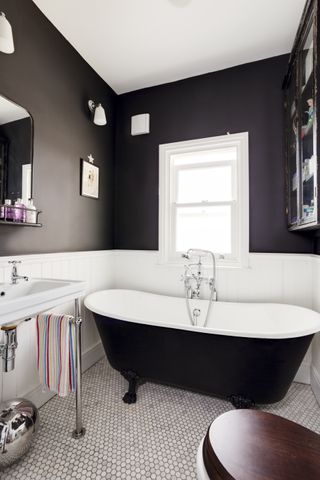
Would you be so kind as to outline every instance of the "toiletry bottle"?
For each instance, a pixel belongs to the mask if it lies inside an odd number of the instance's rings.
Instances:
[[[0,220],[4,220],[5,216],[5,206],[1,204],[0,205]]]
[[[11,205],[11,199],[5,199],[4,212],[4,219],[7,221],[12,221],[13,219],[13,213]]]
[[[33,198],[29,199],[26,210],[26,222],[29,223],[36,223],[37,219],[37,215],[36,208],[33,202]]]
[[[16,222],[25,222],[26,218],[26,208],[24,204],[22,203],[22,199],[18,198],[15,203],[13,209],[13,220]]]

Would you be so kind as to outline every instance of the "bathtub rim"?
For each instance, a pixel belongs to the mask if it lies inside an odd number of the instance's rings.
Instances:
[[[185,297],[178,297],[174,295],[168,295],[133,289],[111,288],[100,290],[91,293],[84,298],[84,304],[86,308],[92,312],[102,316],[126,322],[149,325],[156,327],[170,328],[198,333],[202,333],[246,338],[284,340],[282,339],[298,338],[316,334],[320,331],[320,314],[312,309],[296,305],[273,302],[216,302],[220,304],[260,305],[269,305],[294,308],[306,313],[319,316],[317,329],[310,327],[300,331],[288,332],[282,332],[270,334],[266,333],[261,333],[242,331],[244,332],[225,329],[216,329],[209,327],[194,326],[189,324],[178,324],[155,321],[148,322],[139,318],[129,317],[122,315],[109,312],[93,305],[92,298],[107,292],[126,292],[144,294],[148,296],[161,297],[166,297],[183,300]]]

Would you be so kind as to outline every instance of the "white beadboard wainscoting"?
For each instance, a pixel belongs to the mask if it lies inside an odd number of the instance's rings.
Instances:
[[[18,260],[22,262],[18,267],[19,274],[35,278],[52,278],[76,280],[83,280],[87,282],[86,294],[98,290],[112,287],[114,283],[113,272],[114,274],[112,251],[94,251],[92,252],[84,252],[49,254],[30,255],[10,257],[0,257],[0,282],[9,281],[11,269],[8,263],[9,260]],[[39,384],[36,363],[36,334],[35,319],[19,324],[17,332],[18,347],[16,351],[16,368],[10,373],[2,373],[2,365],[0,369],[1,374],[0,383],[0,399],[4,400],[17,397],[26,397],[35,402],[38,407],[46,402],[53,394],[44,390]],[[103,351],[99,336],[91,313],[83,309],[83,319],[82,352],[83,370],[87,369],[103,356]],[[73,302],[56,307],[53,312],[73,314]]]
[[[217,281],[218,299],[222,301],[276,302],[293,304],[311,308],[313,295],[312,282],[313,263],[314,257],[310,255],[288,254],[270,254],[250,253],[249,258],[249,266],[244,268],[228,267],[217,267]],[[159,262],[159,255],[157,251],[140,251],[114,250],[114,280],[116,288],[128,288],[170,295],[182,296],[185,292],[181,276],[184,272],[183,266],[185,262],[178,264],[165,264]]]
[[[7,262],[13,259],[23,261],[19,268],[19,273],[33,277],[84,280],[88,283],[86,293],[107,288],[128,288],[163,294],[183,296],[183,283],[180,279],[184,265],[169,265],[159,263],[159,253],[155,251],[141,251],[109,250],[105,251],[30,255],[10,257],[0,257],[0,282],[10,280],[10,267]],[[276,302],[300,305],[320,311],[320,297],[318,293],[320,285],[320,257],[309,255],[287,254],[253,254],[249,254],[249,264],[247,268],[234,268],[222,267],[217,269],[217,287],[219,300],[225,301]],[[24,396],[32,400],[39,406],[49,399],[52,394],[43,391],[38,381],[36,365],[36,335],[34,319],[21,324],[18,328],[18,345],[15,371],[8,373],[2,373],[0,381],[0,399],[5,399]],[[83,369],[85,370],[103,356],[103,350],[91,313],[83,309]],[[310,368],[312,387],[320,402],[320,337],[313,341],[312,355],[310,349],[297,375],[296,380],[303,383],[310,383]],[[73,304],[65,304],[54,311],[61,313],[73,313]]]

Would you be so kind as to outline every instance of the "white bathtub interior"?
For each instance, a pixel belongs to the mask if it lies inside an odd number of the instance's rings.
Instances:
[[[89,295],[85,300],[86,307],[92,311],[101,315],[125,321],[206,333],[242,337],[279,339],[299,337],[320,332],[320,315],[309,309],[292,305],[265,303],[213,302],[207,327],[203,326],[206,314],[208,300],[190,299],[191,310],[195,308],[201,310],[198,326],[191,325],[187,314],[185,299],[181,298],[138,291],[117,289],[110,289],[104,291],[96,292]]]

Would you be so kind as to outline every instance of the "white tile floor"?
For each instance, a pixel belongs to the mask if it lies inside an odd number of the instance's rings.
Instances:
[[[187,480],[196,478],[195,467],[196,450],[201,439],[214,418],[232,408],[228,402],[210,397],[168,387],[147,383],[139,387],[137,404],[133,405],[125,405],[121,399],[126,390],[127,382],[109,366],[106,360],[102,360],[84,374],[83,388],[85,425],[87,430],[85,437],[77,441],[72,439],[70,434],[74,426],[74,395],[64,399],[55,397],[40,409],[41,427],[33,447],[25,457],[17,464],[0,473],[1,480],[71,480],[75,479],[88,480],[111,479],[134,480]],[[320,434],[320,409],[309,386],[294,383],[284,401],[264,409],[298,422]]]

